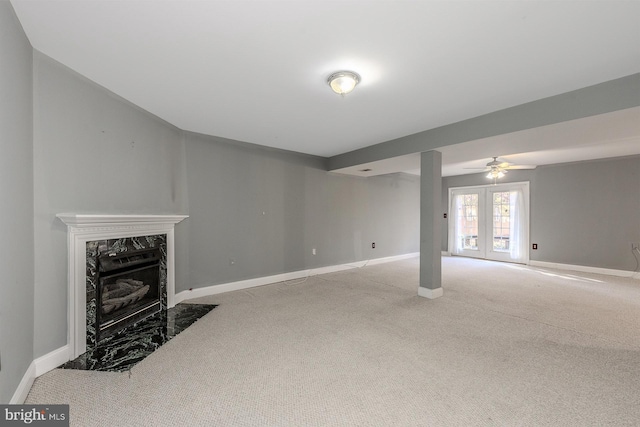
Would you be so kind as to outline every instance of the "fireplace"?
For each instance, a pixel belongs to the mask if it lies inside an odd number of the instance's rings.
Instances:
[[[174,306],[175,278],[174,225],[185,219],[187,215],[156,215],[68,214],[57,214],[59,219],[67,225],[69,254],[68,261],[68,326],[68,348],[70,361],[94,348],[99,340],[109,336],[117,328],[145,317],[155,310],[166,310]],[[119,279],[129,281],[129,296],[123,295],[116,296],[112,285],[117,284]],[[103,315],[102,302],[98,302],[98,292],[103,297],[103,290],[107,295],[107,299],[116,300],[109,303],[113,308],[105,307]],[[157,291],[151,289],[156,276],[158,278]],[[149,284],[149,291],[140,289]],[[124,293],[125,286],[120,286],[120,293]],[[141,288],[137,282],[144,282]],[[145,272],[135,270],[144,268]],[[127,274],[119,277],[120,272]],[[124,268],[118,269],[118,263]]]
[[[154,247],[118,253],[114,251],[109,251],[99,255],[96,262],[97,270],[96,303],[96,341],[98,342],[131,324],[161,311],[161,282],[160,278],[161,264],[161,252],[159,247]]]

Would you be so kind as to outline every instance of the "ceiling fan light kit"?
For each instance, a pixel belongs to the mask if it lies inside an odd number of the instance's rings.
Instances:
[[[504,177],[505,175],[508,171],[507,170],[503,170],[498,167],[494,167],[486,176],[487,178],[492,179],[498,179]]]

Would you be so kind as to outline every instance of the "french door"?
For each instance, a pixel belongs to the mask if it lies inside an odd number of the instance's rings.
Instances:
[[[482,186],[451,188],[449,192],[449,251],[453,254],[494,260],[524,263],[528,262],[529,229],[529,182]]]

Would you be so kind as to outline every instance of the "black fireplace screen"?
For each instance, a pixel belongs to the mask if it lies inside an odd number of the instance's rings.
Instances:
[[[98,341],[137,321],[156,313],[161,310],[160,289],[160,263],[161,253],[159,248],[148,248],[118,253],[110,252],[99,256],[97,264],[98,285],[96,291],[96,332]]]

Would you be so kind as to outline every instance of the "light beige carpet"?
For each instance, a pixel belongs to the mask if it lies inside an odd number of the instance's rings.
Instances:
[[[411,259],[192,300],[221,305],[132,369],[129,374],[55,370],[37,379],[28,398],[28,403],[70,403],[72,425],[81,426],[451,426],[636,426],[640,424],[640,280],[555,271],[447,256],[443,260],[443,297],[432,301],[418,297],[418,259]]]

